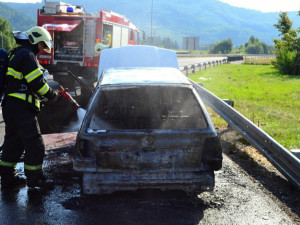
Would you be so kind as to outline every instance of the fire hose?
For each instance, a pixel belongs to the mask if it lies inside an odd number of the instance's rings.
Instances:
[[[61,86],[60,85],[58,93],[65,99],[72,104],[76,111],[77,110],[81,107],[80,106],[71,96],[68,92],[68,88],[65,89]]]

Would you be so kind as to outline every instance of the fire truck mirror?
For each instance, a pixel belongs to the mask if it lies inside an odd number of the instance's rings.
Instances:
[[[146,36],[145,31],[142,31],[143,42],[144,40],[145,42]]]

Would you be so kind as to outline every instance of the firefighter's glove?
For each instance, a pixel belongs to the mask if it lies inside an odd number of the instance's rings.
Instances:
[[[67,100],[61,96],[58,92],[55,92],[55,96],[51,101],[54,103],[58,103],[65,102],[67,105]]]
[[[47,81],[48,81],[49,73],[47,69],[42,69],[43,74],[43,78]]]

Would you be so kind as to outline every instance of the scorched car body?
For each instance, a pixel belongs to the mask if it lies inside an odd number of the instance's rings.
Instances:
[[[188,193],[197,193],[212,190],[214,186],[214,171],[220,169],[222,165],[222,153],[221,146],[212,122],[200,97],[194,89],[189,79],[179,71],[175,52],[148,46],[131,46],[105,50],[101,54],[103,62],[99,69],[99,82],[89,103],[86,114],[76,140],[76,155],[73,166],[76,171],[83,172],[83,192],[87,194],[107,194],[115,191],[157,188],[164,190],[182,190]],[[131,60],[121,57],[125,53]]]

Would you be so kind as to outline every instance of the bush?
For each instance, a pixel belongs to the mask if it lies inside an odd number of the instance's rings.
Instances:
[[[293,72],[295,60],[296,55],[295,52],[289,51],[285,48],[283,47],[280,49],[281,50],[276,52],[276,57],[277,61],[275,63],[274,61],[274,66],[278,69],[281,74],[292,74]]]
[[[300,37],[297,36],[300,31],[300,27],[299,29],[292,29],[292,22],[287,15],[287,12],[283,12],[279,14],[280,17],[277,24],[273,25],[278,29],[281,34],[282,38],[280,40],[274,39],[275,47],[275,52],[277,61],[278,62],[274,64],[281,74],[295,75],[299,75],[300,51]],[[300,10],[298,14],[300,16]]]

